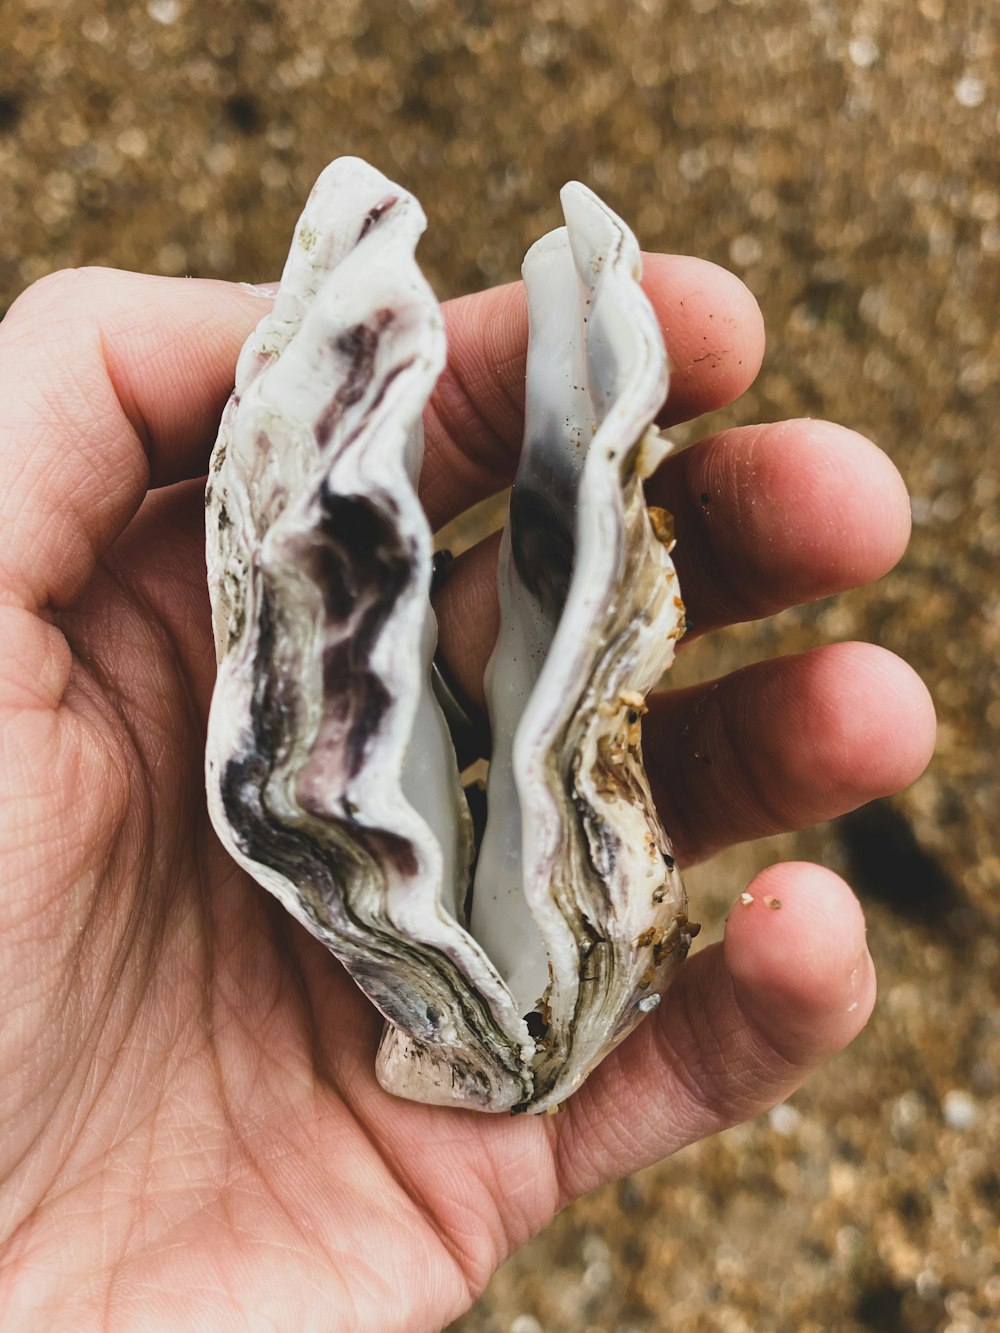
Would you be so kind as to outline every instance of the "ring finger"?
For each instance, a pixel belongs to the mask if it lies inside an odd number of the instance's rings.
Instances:
[[[643,735],[646,765],[658,810],[683,865],[705,858],[731,844],[803,827],[840,815],[868,801],[901,789],[916,779],[929,761],[934,741],[934,709],[926,689],[911,668],[888,651],[866,643],[829,644],[803,654],[755,664],[717,681],[651,697]]]

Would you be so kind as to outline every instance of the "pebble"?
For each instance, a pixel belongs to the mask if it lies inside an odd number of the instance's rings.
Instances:
[[[949,1128],[960,1131],[967,1131],[975,1125],[979,1117],[978,1107],[974,1098],[966,1091],[954,1089],[947,1092],[942,1102],[942,1109],[945,1122]]]
[[[779,1134],[783,1136],[788,1136],[796,1132],[802,1121],[801,1113],[793,1106],[787,1103],[781,1103],[771,1109],[768,1116],[772,1128]]]

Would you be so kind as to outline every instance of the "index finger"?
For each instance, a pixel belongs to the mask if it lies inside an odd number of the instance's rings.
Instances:
[[[528,320],[523,284],[517,282],[449,302],[444,306],[448,336],[448,363],[436,387],[426,417],[425,461],[419,490],[433,526],[438,527],[472,505],[508,485],[513,478],[522,436]],[[671,368],[668,398],[657,424],[665,427],[725,406],[743,393],[757,376],[764,350],[763,320],[755,298],[737,276],[710,262],[686,256],[644,254],[643,286],[659,319]]]
[[[99,269],[60,272],[36,284],[15,302],[0,326],[0,526],[5,536],[0,556],[0,584],[7,598],[31,607],[67,605],[90,576],[95,563],[139,507],[148,487],[203,474],[242,344],[265,308],[261,298],[232,283],[163,278]]]

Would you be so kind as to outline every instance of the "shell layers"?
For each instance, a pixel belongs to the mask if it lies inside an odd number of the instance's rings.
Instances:
[[[669,664],[684,624],[666,523],[646,509],[641,481],[664,451],[651,425],[667,391],[666,359],[656,319],[639,285],[639,249],[625,225],[586,188],[573,182],[561,193],[567,225],[537,242],[524,261],[530,315],[525,440],[499,563],[501,630],[486,679],[492,736],[485,830],[477,847],[451,739],[430,679],[437,632],[430,604],[432,533],[416,495],[422,454],[422,414],[447,355],[441,312],[413,257],[425,219],[415,198],[358,159],[343,158],[322,172],[297,227],[277,298],[244,347],[211,462],[206,501],[208,575],[219,669],[207,732],[206,775],[211,820],[229,853],[336,956],[389,1022],[377,1058],[378,1079],[390,1092],[424,1101],[489,1110],[543,1110],[559,1104],[651,1007],[691,942],[682,887],[643,772],[639,724],[645,696]]]

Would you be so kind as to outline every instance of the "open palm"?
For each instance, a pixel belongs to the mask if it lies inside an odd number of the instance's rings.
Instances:
[[[237,286],[91,271],[55,275],[24,294],[0,326],[0,959],[5,1001],[0,1033],[0,1322],[5,1326],[413,1330],[439,1327],[470,1304],[500,1261],[577,1194],[775,1104],[862,1027],[875,997],[861,914],[848,888],[831,873],[801,863],[773,868],[717,944],[690,958],[661,1007],[555,1117],[492,1117],[403,1103],[380,1091],[372,1073],[381,1020],[331,957],[234,866],[210,832],[202,785],[204,730],[214,671],[204,570],[202,476],[241,343],[264,309],[263,298]],[[899,660],[869,645],[835,645],[658,699],[647,720],[646,752],[661,811],[685,863],[733,842],[829,817],[911,781],[927,761],[934,722],[924,688]],[[696,633],[877,578],[897,560],[908,535],[907,499],[892,464],[871,444],[836,426],[800,422],[730,431],[669,460],[649,490],[677,516],[679,570]],[[423,500],[435,525],[510,481],[519,439],[527,317],[518,285],[449,306],[450,363],[428,414]],[[696,260],[649,256],[647,282],[675,369],[667,416],[676,422],[731,400],[753,380],[763,348],[755,302],[733,277]],[[443,651],[469,698],[476,699],[496,617],[491,543],[458,560],[439,601]],[[761,907],[764,892],[782,899],[780,914]]]

